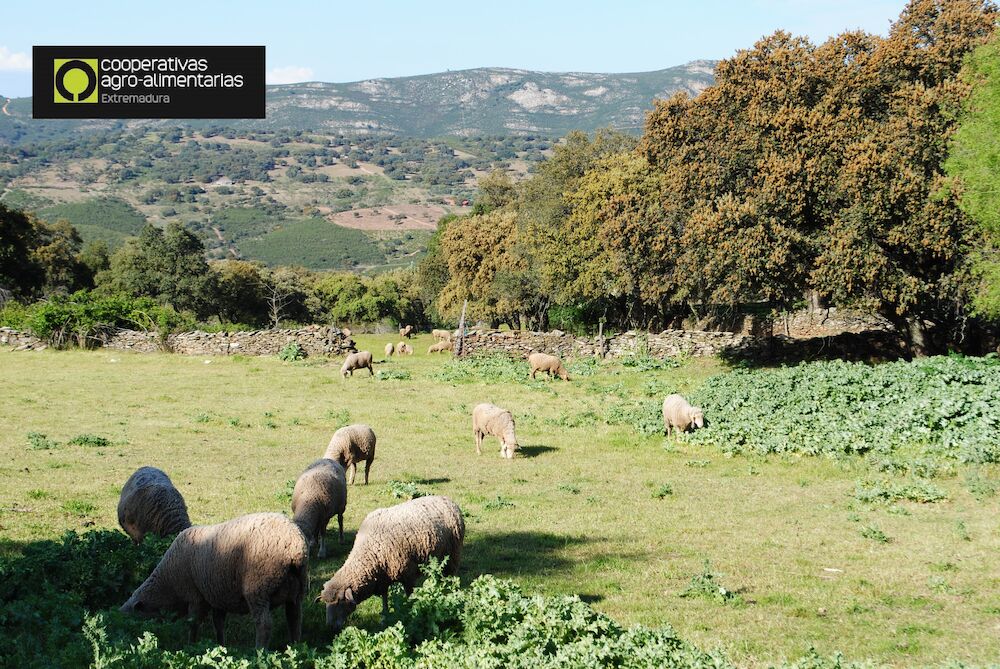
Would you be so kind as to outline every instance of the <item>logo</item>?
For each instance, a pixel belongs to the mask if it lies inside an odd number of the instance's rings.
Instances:
[[[98,103],[98,59],[67,59],[55,58],[54,63],[54,103]]]

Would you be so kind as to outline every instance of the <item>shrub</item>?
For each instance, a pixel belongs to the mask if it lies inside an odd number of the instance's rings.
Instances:
[[[97,435],[89,434],[82,434],[73,438],[66,443],[72,445],[98,448],[110,446],[112,442],[106,438]]]
[[[710,424],[686,437],[694,443],[714,443],[728,452],[830,454],[876,453],[885,457],[901,449],[909,454],[914,448],[963,462],[980,463],[1000,461],[1000,392],[1000,359],[993,355],[981,358],[954,356],[922,358],[911,362],[901,361],[872,366],[841,361],[808,363],[772,370],[739,370],[710,378],[691,400],[704,408]]]
[[[30,432],[27,434],[28,448],[35,450],[50,450],[55,448],[59,445],[44,434],[37,432]]]
[[[699,597],[723,604],[740,604],[744,602],[739,594],[724,587],[718,583],[719,574],[713,572],[709,561],[705,560],[702,571],[692,577],[688,587],[678,595],[683,598]]]
[[[413,499],[424,496],[428,494],[419,489],[415,483],[393,480],[388,483],[388,490],[393,497],[399,499]]]
[[[278,354],[278,358],[283,361],[292,362],[304,359],[308,356],[306,352],[297,342],[290,342],[283,347]]]

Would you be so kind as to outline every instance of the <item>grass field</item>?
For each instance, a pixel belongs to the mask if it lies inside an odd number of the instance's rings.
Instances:
[[[811,649],[900,665],[925,665],[950,659],[984,663],[1000,659],[1000,534],[997,496],[977,499],[963,482],[963,469],[934,481],[949,497],[937,503],[863,504],[854,496],[858,483],[872,473],[860,457],[725,457],[719,448],[639,434],[627,425],[607,425],[608,410],[624,396],[646,397],[650,386],[688,392],[724,368],[715,360],[695,359],[673,369],[643,371],[609,363],[570,382],[447,382],[437,376],[446,359],[425,354],[429,338],[419,337],[412,357],[376,365],[376,369],[409,373],[406,379],[339,378],[337,361],[310,360],[291,364],[268,358],[207,358],[80,351],[0,354],[0,383],[5,390],[0,430],[0,552],[17,553],[25,543],[57,537],[66,529],[115,528],[119,487],[134,469],[147,463],[165,469],[185,496],[194,523],[214,523],[251,511],[288,510],[292,482],[306,465],[321,455],[332,431],[346,422],[369,422],[380,439],[370,485],[350,488],[345,523],[348,537],[331,558],[312,564],[312,588],[306,615],[306,640],[320,646],[328,640],[314,595],[345,557],[359,522],[371,509],[396,503],[389,481],[409,482],[424,492],[450,495],[462,506],[468,527],[461,577],[466,582],[485,572],[515,579],[529,592],[578,594],[622,623],[672,624],[682,637],[706,649],[722,648],[738,664],[751,665],[800,657]],[[471,433],[470,408],[485,400],[513,409],[523,454],[511,462],[499,459],[496,439],[477,458]],[[717,582],[736,596],[680,597],[708,560]],[[354,623],[376,628],[379,603],[372,599],[355,614]],[[230,621],[232,642],[247,643],[251,622],[235,616]],[[359,347],[381,352],[388,337],[359,336]]]

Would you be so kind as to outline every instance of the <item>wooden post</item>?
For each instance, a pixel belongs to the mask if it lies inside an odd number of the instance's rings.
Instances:
[[[599,352],[602,359],[605,357],[605,341],[603,333],[604,318],[601,318],[599,322]]]
[[[458,329],[458,336],[456,340],[454,353],[455,357],[461,357],[464,353],[464,342],[466,331],[465,321],[466,323],[467,298],[464,302]]]

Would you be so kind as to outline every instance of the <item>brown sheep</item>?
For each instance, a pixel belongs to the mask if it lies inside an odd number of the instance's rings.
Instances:
[[[376,437],[371,427],[365,424],[353,424],[338,429],[331,438],[325,453],[324,458],[332,460],[338,463],[349,472],[349,484],[354,485],[357,463],[365,462],[364,483],[368,484],[370,468],[375,456]]]
[[[398,355],[413,355],[413,348],[408,344],[404,342],[399,342],[396,346],[396,350]]]
[[[414,332],[414,327],[411,325],[407,325],[404,327],[399,329],[399,333],[400,337],[407,338],[407,339],[411,338]]]
[[[450,331],[441,329],[432,329],[431,333],[435,340],[449,340],[452,338],[452,334]]]
[[[432,558],[447,559],[444,571],[446,575],[457,575],[464,540],[465,526],[461,510],[451,499],[441,496],[425,496],[387,508],[377,509],[368,514],[361,524],[351,551],[343,565],[324,586],[319,599],[326,604],[327,622],[337,634],[346,624],[347,618],[361,602],[374,595],[382,595],[383,615],[388,614],[388,588],[393,583],[401,583],[406,593],[411,593],[420,575],[420,566]]]
[[[353,371],[367,368],[372,376],[374,376],[372,365],[372,354],[368,351],[360,351],[347,356],[340,371],[344,379],[349,375],[353,376]]]
[[[199,623],[211,611],[218,644],[224,645],[224,621],[227,613],[250,613],[256,624],[256,646],[267,647],[271,631],[271,608],[284,604],[290,639],[294,643],[301,639],[302,603],[308,587],[308,549],[306,539],[298,526],[285,516],[275,513],[257,513],[240,517],[221,524],[191,527],[179,533],[148,578],[137,588],[120,611],[147,617],[176,613],[191,617],[190,639],[196,642]]]
[[[704,417],[702,408],[691,406],[685,398],[678,394],[673,394],[666,397],[663,403],[662,411],[666,436],[670,435],[672,429],[682,432],[704,427]]]
[[[386,344],[384,349],[386,358],[391,357],[394,353],[396,348],[391,342]]]
[[[480,403],[473,410],[472,419],[477,455],[481,455],[481,444],[486,436],[496,436],[501,442],[500,456],[512,460],[515,451],[519,448],[515,434],[515,423],[511,412],[489,403]]]
[[[182,495],[174,486],[166,473],[159,469],[147,466],[136,470],[129,478],[122,489],[117,511],[120,525],[136,544],[141,543],[145,534],[150,533],[160,536],[166,536],[177,533],[191,526],[186,506]]]
[[[446,351],[453,351],[454,347],[451,340],[443,340],[431,345],[428,349],[428,353],[436,353]]]
[[[569,380],[568,372],[562,362],[558,357],[542,353],[532,353],[528,358],[531,369],[530,375],[532,379],[536,379],[536,372],[541,371],[546,372],[550,378],[557,376],[565,381]]]
[[[320,459],[309,465],[296,481],[291,502],[293,521],[300,527],[311,547],[318,543],[317,554],[320,559],[327,557],[325,537],[329,522],[335,514],[338,518],[339,542],[343,543],[343,515],[346,508],[347,487],[344,467],[332,460]]]

